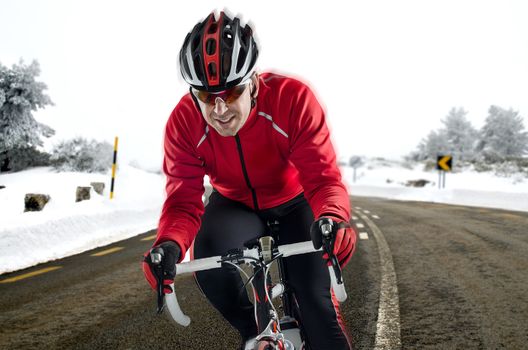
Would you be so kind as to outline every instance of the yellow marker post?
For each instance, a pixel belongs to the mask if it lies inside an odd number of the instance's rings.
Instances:
[[[113,162],[112,169],[111,190],[110,188],[110,199],[113,199],[114,190],[115,176],[116,168],[117,154],[118,142],[118,138],[116,135],[115,139],[114,148]]]

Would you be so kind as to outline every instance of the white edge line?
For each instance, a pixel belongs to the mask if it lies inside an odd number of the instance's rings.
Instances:
[[[378,314],[378,319],[376,327],[376,332],[374,349],[385,350],[401,349],[401,336],[399,306],[399,300],[396,275],[391,252],[383,234],[379,228],[365,215],[359,214],[359,215],[371,229],[378,246],[380,261],[381,272],[380,291]]]

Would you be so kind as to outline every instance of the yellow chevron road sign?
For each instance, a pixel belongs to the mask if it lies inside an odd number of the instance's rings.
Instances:
[[[437,157],[437,170],[450,171],[452,170],[452,156],[450,155],[441,155]]]

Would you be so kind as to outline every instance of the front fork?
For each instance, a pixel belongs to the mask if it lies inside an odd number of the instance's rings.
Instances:
[[[258,332],[257,341],[270,341],[278,346],[279,349],[284,349],[284,337],[280,330],[279,320],[279,316],[274,309],[272,303],[272,287],[271,278],[266,275],[264,267],[258,265],[253,267],[255,275],[252,282],[255,292],[255,298],[257,314],[257,324]],[[266,265],[270,263],[273,255],[273,238],[270,236],[266,236],[259,239],[259,243],[261,250],[261,260]]]
[[[268,299],[265,289],[266,287],[270,292],[271,286],[271,282],[269,278],[265,281],[265,270],[259,267],[254,267],[255,276],[252,282],[253,286],[255,289],[255,299],[257,311],[257,325],[259,334],[265,331],[271,318],[272,318],[274,311],[271,305],[272,301]]]

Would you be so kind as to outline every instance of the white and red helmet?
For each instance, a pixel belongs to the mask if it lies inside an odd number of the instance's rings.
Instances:
[[[204,20],[196,25],[187,36],[181,49],[179,58],[181,72],[185,81],[197,90],[205,90],[211,92],[219,92],[235,86],[249,78],[253,72],[258,56],[258,48],[251,28],[248,24],[241,26],[239,18],[235,17],[231,19],[222,11],[216,20],[213,12]]]

